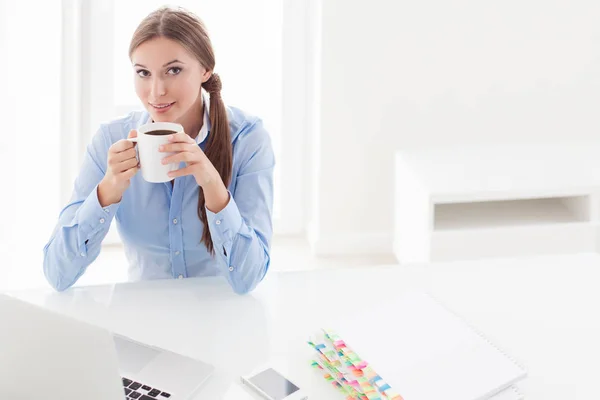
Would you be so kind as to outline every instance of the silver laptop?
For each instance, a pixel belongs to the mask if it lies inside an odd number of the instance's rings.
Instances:
[[[78,400],[121,400],[125,399],[144,400],[189,400],[214,371],[213,367],[198,360],[154,347],[145,345],[121,336],[114,335],[103,329],[13,298],[0,293],[0,391],[3,398],[18,400],[43,399]]]

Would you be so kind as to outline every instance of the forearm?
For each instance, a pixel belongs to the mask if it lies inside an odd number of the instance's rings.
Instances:
[[[106,235],[116,211],[116,205],[102,208],[98,201],[96,189],[83,201],[73,202],[65,208],[48,243],[44,248],[44,256],[43,269],[48,282],[57,290],[62,291],[71,286],[84,273],[86,269],[99,255],[102,241]]]
[[[265,275],[270,264],[269,238],[263,236],[252,227],[247,224],[241,216],[234,200],[230,198],[225,208],[218,213],[207,212],[210,232],[215,251],[215,257],[232,287],[237,293],[242,294],[252,291]]]
[[[55,290],[60,291],[64,291],[73,285],[85,271],[88,266],[96,259],[100,252],[101,240],[90,239],[81,246],[76,238],[79,234],[77,226],[71,227],[58,226],[57,230],[49,242],[44,249],[44,257],[43,268],[46,279]]]
[[[269,250],[257,235],[253,229],[245,224],[241,230],[230,243],[224,243],[222,248],[225,249],[227,254],[223,253],[217,256],[222,266],[226,268],[226,276],[230,284],[236,293],[245,294],[252,291],[264,277],[270,264],[270,257]]]

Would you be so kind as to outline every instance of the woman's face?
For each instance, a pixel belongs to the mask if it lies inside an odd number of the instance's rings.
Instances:
[[[136,48],[131,57],[134,70],[135,89],[137,95],[155,122],[172,122],[179,121],[190,110],[201,102],[200,89],[202,84],[211,76],[195,58],[183,47],[178,43],[166,38],[160,37],[145,42]]]

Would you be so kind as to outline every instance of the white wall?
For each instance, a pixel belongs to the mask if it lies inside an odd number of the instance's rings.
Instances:
[[[596,138],[599,134],[600,84],[600,2],[590,0],[560,0],[448,1],[338,0],[322,0],[322,42],[320,70],[320,113],[318,149],[311,153],[313,176],[310,192],[318,194],[312,203],[311,239],[316,253],[391,251],[393,176],[393,151],[405,147],[488,142],[514,142]]]
[[[59,164],[60,104],[60,9],[55,2],[36,2],[34,13],[30,3],[0,0],[0,44],[2,87],[0,99],[0,118],[2,122],[0,152],[0,169],[2,173],[0,203],[2,214],[0,226],[0,288],[13,288],[43,284],[42,261],[43,247],[51,233],[59,211]]]

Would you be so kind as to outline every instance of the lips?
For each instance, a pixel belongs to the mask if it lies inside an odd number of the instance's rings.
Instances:
[[[176,102],[172,102],[170,103],[163,103],[157,104],[149,103],[155,110],[155,111],[159,113],[163,113],[169,110],[175,103]]]
[[[151,103],[149,104],[158,109],[163,109],[168,107],[174,104],[176,102],[173,102],[169,103],[163,103],[155,104]]]

